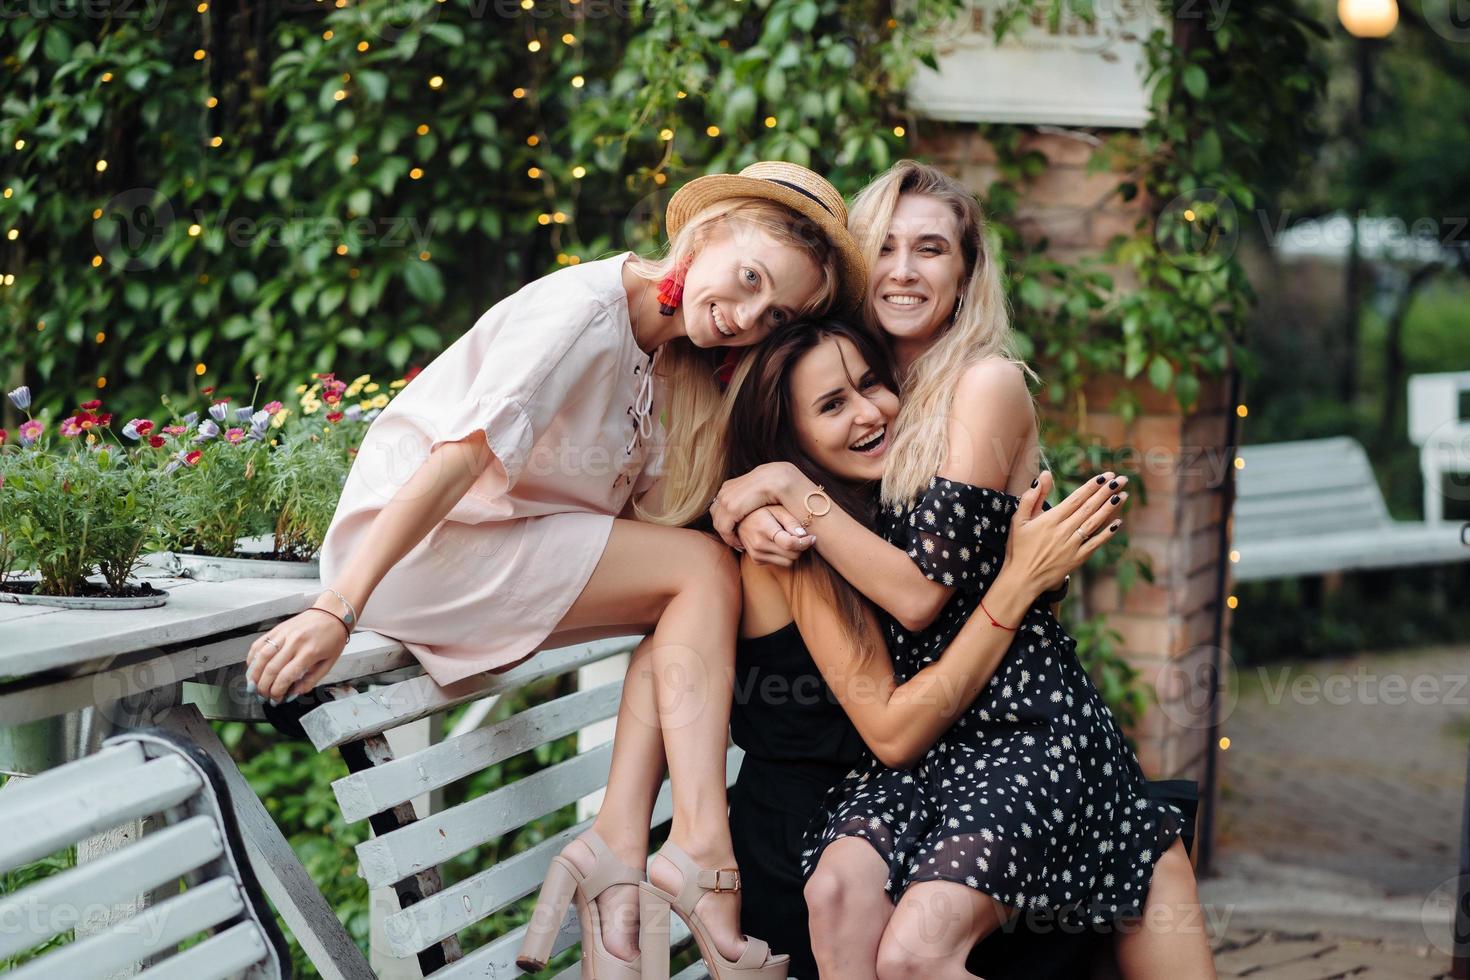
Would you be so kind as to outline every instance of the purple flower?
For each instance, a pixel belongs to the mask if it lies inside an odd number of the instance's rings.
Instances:
[[[254,412],[250,419],[251,424],[246,438],[256,441],[263,441],[269,428],[272,413],[266,410]]]
[[[346,420],[351,421],[356,421],[360,420],[363,414],[362,408],[358,405],[352,405],[347,408],[344,413]]]
[[[8,397],[18,410],[24,411],[28,409],[31,403],[31,393],[29,387],[23,385],[9,392]]]
[[[193,441],[196,442],[204,442],[217,436],[220,431],[219,427],[214,421],[206,419],[199,424],[198,432]]]
[[[162,473],[168,474],[179,468],[182,464],[182,461],[179,457],[171,460],[164,468]]]
[[[378,408],[373,408],[364,415],[364,419],[370,422],[381,414],[382,409]]]
[[[211,418],[217,422],[224,421],[228,414],[229,410],[228,405],[222,402],[211,405],[208,411]]]
[[[121,431],[124,436],[131,440],[135,441],[139,439],[140,435],[136,428],[136,424],[138,420],[134,419],[125,424]]]
[[[235,418],[239,421],[243,421],[250,420],[254,412],[253,406],[246,406],[235,409]]]
[[[182,421],[185,426],[192,426],[198,419],[198,412],[189,412],[183,417]]]

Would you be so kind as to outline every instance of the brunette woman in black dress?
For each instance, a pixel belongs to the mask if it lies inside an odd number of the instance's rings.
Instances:
[[[864,599],[813,552],[795,566],[782,568],[743,560],[744,608],[737,657],[732,735],[746,755],[730,798],[731,827],[743,886],[742,928],[790,955],[789,976],[806,980],[817,977],[808,928],[801,862],[805,834],[831,788],[871,756],[891,767],[910,766],[954,723],[988,682],[1012,643],[1013,634],[979,617],[956,637],[944,656],[900,683],[896,678],[877,619]],[[776,458],[791,461],[826,489],[807,502],[815,513],[836,505],[870,523],[875,519],[875,483],[882,475],[886,435],[899,407],[884,354],[866,333],[837,320],[779,332],[743,363],[733,382],[739,388],[728,427],[730,471],[737,475]],[[985,595],[987,609],[1000,622],[1018,621],[1032,608],[1060,598],[1067,575],[1118,529],[1117,505],[1092,482],[1054,509],[1044,502],[1049,476],[1023,496],[1013,516],[1006,560]],[[1078,519],[1089,533],[1085,539],[1073,532]]]

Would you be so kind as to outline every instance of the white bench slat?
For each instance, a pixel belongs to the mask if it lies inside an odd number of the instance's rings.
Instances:
[[[521,925],[432,974],[430,980],[496,980],[526,975],[515,963],[515,958],[521,944],[525,928]],[[568,916],[552,946],[552,956],[556,955],[580,942],[580,932],[574,909],[569,909]],[[672,914],[670,925],[671,947],[679,947],[691,940],[688,928],[677,914]]]
[[[210,817],[196,816],[148,835],[121,850],[41,880],[0,900],[0,922],[25,923],[36,921],[32,913],[125,903],[217,858],[223,851],[223,840]],[[0,960],[30,948],[76,925],[69,915],[65,921],[41,924],[38,931],[0,929]]]
[[[166,900],[118,923],[111,928],[62,947],[11,972],[8,980],[53,980],[57,977],[102,977],[176,945],[182,940],[244,912],[243,898],[232,880],[216,879]]]
[[[344,820],[353,823],[466,777],[513,756],[579,730],[591,722],[611,717],[617,713],[622,685],[620,681],[537,705],[489,727],[476,729],[395,760],[347,776],[332,783]]]
[[[490,915],[539,888],[551,861],[572,839],[590,827],[593,820],[588,819],[443,890],[389,916],[385,923],[385,934],[393,955],[401,957],[410,956]],[[651,824],[656,826],[669,820],[673,812],[670,783],[665,779],[655,800]],[[743,759],[743,751],[733,746],[726,756],[727,784],[733,784]]]
[[[606,785],[612,755],[612,744],[605,744],[476,798],[364,842],[357,847],[361,875],[372,888],[386,886],[431,867],[587,795]]]
[[[237,977],[248,968],[264,959],[267,954],[267,945],[259,930],[250,922],[241,922],[158,964],[140,974],[135,980],[220,980]]]
[[[307,713],[301,720],[304,728],[317,750],[322,751],[420,719],[471,700],[516,689],[542,679],[563,674],[589,663],[632,649],[640,638],[624,637],[540,652],[521,665],[503,674],[480,674],[443,689],[426,674],[353,697],[327,702]]]
[[[1288,538],[1239,546],[1241,560],[1231,566],[1235,581],[1250,581],[1335,571],[1355,571],[1450,563],[1470,560],[1470,549],[1460,543],[1458,526],[1400,523],[1367,535],[1357,533],[1313,535],[1310,548],[1304,548],[1301,540]]]
[[[0,846],[0,872],[39,858],[82,839],[134,819],[161,812],[186,800],[201,788],[202,780],[183,758],[170,755],[135,767],[102,776],[89,783],[62,787],[59,783],[49,792],[36,793],[9,817]]]
[[[87,783],[108,773],[143,765],[146,761],[141,745],[135,741],[102,747],[99,751],[70,762],[64,767],[58,767],[27,778],[11,780],[5,785],[4,795],[0,800],[7,808],[25,805],[38,798],[37,793],[53,793],[57,788]]]

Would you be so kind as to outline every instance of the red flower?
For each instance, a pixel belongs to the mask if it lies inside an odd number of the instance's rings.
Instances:
[[[0,446],[4,445],[8,439],[8,432],[4,429],[0,427]]]
[[[148,441],[149,445],[154,448],[160,448],[165,445],[166,441],[162,436],[149,436]]]
[[[134,421],[134,430],[141,436],[145,436],[154,429],[155,423],[150,420],[144,419]]]
[[[80,409],[88,412],[100,408],[102,403],[101,400],[91,400],[81,405]]]
[[[184,458],[184,463],[189,466],[193,466],[197,464],[202,457],[202,451],[198,450],[194,450],[187,453]]]
[[[334,424],[340,421],[344,417],[344,413],[340,412],[329,412],[325,417],[327,421]]]
[[[213,400],[213,404],[226,404],[231,401],[231,397],[226,397],[222,398]]]
[[[102,414],[94,417],[94,421],[98,426],[105,427],[109,425],[113,417],[111,413],[102,413]]]
[[[410,382],[422,372],[422,367],[415,365],[411,365],[402,378],[405,382]]]
[[[214,386],[208,386],[201,389],[201,393],[207,396],[212,395],[217,388]]]
[[[323,394],[322,399],[325,402],[330,405],[337,405],[341,400],[341,395],[330,391]]]

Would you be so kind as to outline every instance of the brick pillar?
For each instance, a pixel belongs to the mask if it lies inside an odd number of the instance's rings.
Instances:
[[[1047,410],[1051,423],[1093,434],[1121,453],[1120,466],[1137,472],[1149,497],[1146,506],[1136,485],[1127,506],[1125,528],[1131,547],[1149,556],[1156,582],[1138,581],[1124,597],[1115,578],[1093,579],[1084,587],[1085,614],[1107,613],[1108,625],[1122,635],[1121,652],[1140,672],[1149,706],[1132,734],[1145,770],[1153,778],[1185,777],[1203,781],[1209,736],[1208,709],[1217,597],[1223,469],[1233,464],[1225,452],[1230,397],[1227,380],[1204,381],[1197,406],[1188,413],[1145,380],[1110,376],[1091,379],[1082,393],[1083,418],[1071,397],[1065,410]],[[1131,234],[1148,206],[1143,194],[1126,203],[1115,192],[1124,175],[1110,171],[1088,172],[1097,143],[1086,133],[1028,132],[1021,137],[1022,149],[1040,151],[1049,165],[1039,174],[1021,183],[1015,219],[1019,231],[1031,244],[1046,239],[1048,256],[1067,262],[1098,253],[1115,234]],[[999,174],[995,149],[970,125],[926,123],[913,153],[957,175],[983,199]],[[1115,395],[1126,388],[1138,400],[1141,413],[1129,424],[1108,409]],[[1124,290],[1132,280],[1127,270],[1114,269],[1115,280]]]

